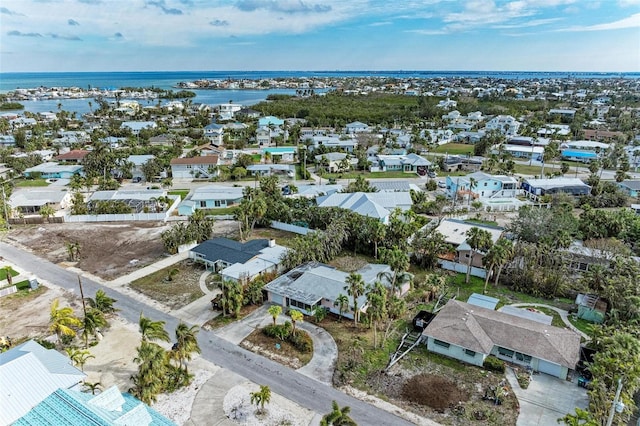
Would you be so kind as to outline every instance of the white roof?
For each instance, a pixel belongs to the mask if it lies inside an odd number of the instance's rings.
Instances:
[[[320,195],[329,195],[333,193],[342,191],[343,187],[344,186],[337,184],[333,185],[302,185],[298,186],[298,192],[289,196],[294,197],[301,197],[314,198]]]
[[[32,172],[49,173],[70,172],[72,173],[82,169],[82,165],[60,165],[54,162],[46,162],[39,165],[26,169],[24,173],[34,173]]]
[[[0,408],[0,424],[10,424],[17,420],[59,388],[71,388],[83,380],[86,374],[71,365],[71,360],[55,350],[48,350],[31,340],[8,351],[0,354]]]
[[[361,215],[377,218],[381,219],[387,217],[396,207],[402,210],[406,210],[410,208],[412,204],[410,192],[388,192],[366,193],[358,192],[356,193],[336,193],[326,196],[318,197],[317,202],[318,206],[323,207],[338,207],[350,210]]]
[[[577,147],[584,148],[595,148],[608,149],[611,145],[604,143],[595,141],[583,140],[578,141],[568,141],[561,144],[561,147],[566,147],[573,148]]]
[[[257,256],[244,263],[236,263],[224,269],[220,272],[222,276],[232,278],[239,280],[244,275],[252,277],[278,264],[279,266],[282,256],[289,250],[285,247],[277,245],[273,247],[267,247],[260,252]]]
[[[562,187],[576,186],[580,186],[589,187],[581,179],[577,178],[557,177],[559,178],[541,179],[526,179],[526,182],[531,186],[535,188],[550,189]]]
[[[206,186],[204,187],[196,188],[189,200],[197,201],[212,200],[220,200],[239,199],[243,197],[243,187],[233,187],[211,186]]]
[[[42,206],[46,204],[55,204],[59,203],[69,194],[67,191],[57,190],[52,190],[32,188],[27,188],[14,192],[11,196],[9,202],[12,207],[35,206]]]
[[[128,190],[106,191],[95,191],[89,200],[91,201],[108,200],[141,200],[148,201],[154,198],[162,197],[166,195],[166,191],[162,190],[152,190]]]
[[[476,227],[488,231],[491,235],[492,242],[495,243],[500,237],[504,231],[504,228],[488,226],[476,223],[466,222],[462,220],[454,219],[444,219],[436,229],[440,233],[444,236],[447,243],[459,245],[465,242],[467,238],[467,233],[470,229]]]

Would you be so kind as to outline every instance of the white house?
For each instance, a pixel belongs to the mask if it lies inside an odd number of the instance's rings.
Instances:
[[[516,135],[521,125],[515,118],[509,115],[499,115],[489,120],[486,124],[486,131],[496,130],[505,135],[510,136]]]
[[[171,160],[170,164],[173,177],[179,179],[190,179],[203,177],[210,178],[217,175],[217,167],[219,164],[219,157],[216,155],[211,155],[207,156],[176,158]]]
[[[217,106],[218,113],[220,117],[220,119],[225,120],[230,120],[234,118],[235,114],[243,108],[242,104],[224,103]]]
[[[213,122],[204,127],[204,136],[209,140],[211,144],[215,146],[219,146],[223,145],[224,130],[223,126]]]
[[[121,128],[130,130],[133,135],[138,135],[142,129],[153,129],[157,128],[157,123],[153,121],[126,121],[121,124]]]
[[[367,193],[357,192],[355,193],[334,193],[329,195],[318,197],[316,200],[318,207],[338,207],[350,210],[358,214],[378,219],[383,223],[388,224],[391,213],[397,208],[403,211],[409,210],[413,203],[411,196],[409,192],[383,192]]]

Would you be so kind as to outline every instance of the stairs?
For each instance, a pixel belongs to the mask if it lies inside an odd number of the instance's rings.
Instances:
[[[403,357],[419,344],[421,341],[422,332],[418,331],[413,331],[405,334],[402,339],[397,349],[391,358],[385,370],[386,371],[388,370]]]

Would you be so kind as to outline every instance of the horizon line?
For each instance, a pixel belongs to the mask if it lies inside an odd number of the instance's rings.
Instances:
[[[334,72],[339,73],[355,73],[359,72],[378,73],[405,73],[428,72],[465,73],[549,73],[588,74],[640,74],[640,70],[632,71],[599,71],[595,70],[589,71],[563,70],[480,70],[448,69],[374,69],[327,69],[323,70],[319,69],[314,70],[290,69],[268,70],[218,69],[220,70],[103,70],[99,71],[95,70],[91,71],[0,71],[0,74],[22,74],[26,73],[39,74],[82,73],[166,73],[173,72],[196,73],[200,72],[204,73],[209,72],[245,72],[252,73],[267,72],[271,73],[278,72],[303,72],[307,73],[311,72],[328,73]]]

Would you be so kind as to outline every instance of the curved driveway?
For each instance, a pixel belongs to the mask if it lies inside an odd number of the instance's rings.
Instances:
[[[332,400],[336,400],[340,406],[350,406],[353,419],[361,425],[410,425],[411,423],[390,413],[345,394],[284,366],[239,347],[203,329],[198,337],[203,357],[219,366],[230,370],[257,384],[267,385],[276,393],[318,413],[324,413],[330,411]],[[35,273],[41,280],[48,281],[78,294],[77,275],[31,253],[0,242],[0,255],[23,270]],[[85,295],[92,297],[98,289],[102,289],[111,297],[115,298],[122,317],[132,322],[137,322],[141,311],[147,316],[157,320],[164,320],[168,329],[177,327],[178,319],[164,312],[145,305],[132,297],[98,283],[92,279],[82,278]]]

